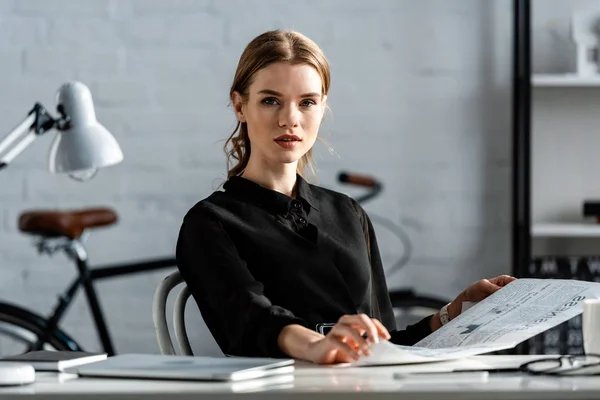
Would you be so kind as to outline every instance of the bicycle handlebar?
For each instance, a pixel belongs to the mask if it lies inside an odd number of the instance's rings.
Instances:
[[[381,186],[375,178],[369,176],[346,172],[340,172],[338,177],[339,182],[344,183],[360,186],[372,188],[377,186]]]
[[[383,189],[383,185],[379,181],[374,178],[370,176],[352,173],[344,171],[338,174],[338,181],[341,183],[364,187],[368,188],[369,192],[362,196],[354,198],[359,203],[361,203],[377,196]]]

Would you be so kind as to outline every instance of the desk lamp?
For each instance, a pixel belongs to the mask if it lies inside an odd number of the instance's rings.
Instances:
[[[40,103],[36,103],[25,119],[11,132],[0,141],[0,169],[4,168],[19,154],[39,136],[53,129],[59,131],[51,145],[49,156],[49,168],[52,173],[66,173],[71,177],[79,181],[87,180],[94,176],[98,169],[119,163],[123,160],[123,154],[113,135],[97,121],[90,91],[84,84],[77,82],[62,84],[57,93],[57,111],[60,116],[56,118],[52,117]],[[0,386],[22,385],[34,382],[35,378],[34,368],[30,364],[14,362],[1,362],[0,367]]]
[[[49,168],[52,173],[67,173],[71,178],[82,181],[87,180],[94,176],[99,168],[105,167],[119,163],[123,160],[123,154],[117,142],[111,133],[97,121],[91,94],[87,86],[79,82],[70,82],[62,85],[57,92],[57,106],[58,118],[52,117],[40,103],[36,103],[25,119],[0,142],[0,169],[4,168],[18,155],[39,136],[53,129],[58,131],[51,145],[49,156]]]

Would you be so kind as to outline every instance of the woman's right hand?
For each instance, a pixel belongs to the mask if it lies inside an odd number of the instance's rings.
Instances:
[[[342,316],[329,332],[319,340],[312,341],[307,345],[306,352],[306,359],[318,364],[328,364],[350,362],[358,360],[361,354],[370,355],[370,345],[376,343],[381,339],[389,340],[391,336],[388,331],[378,319],[370,318],[364,314]]]

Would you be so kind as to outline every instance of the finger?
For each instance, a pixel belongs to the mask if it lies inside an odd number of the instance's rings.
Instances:
[[[317,364],[330,364],[334,363],[337,357],[337,349],[329,349],[331,350],[326,351],[320,359],[315,360],[316,365]]]
[[[503,286],[507,283],[505,283],[505,278],[503,278],[507,275],[503,275],[499,276],[489,279],[490,282],[494,284],[499,286]]]
[[[338,323],[330,331],[327,336],[331,336],[336,338],[336,340],[363,351],[364,352],[369,352],[369,344],[356,329],[351,326],[342,323]]]
[[[470,291],[473,296],[469,296],[468,301],[479,301],[487,297],[496,291],[501,288],[488,280],[484,279],[477,282],[473,287],[474,288]]]
[[[357,360],[360,358],[360,354],[357,351],[346,344],[341,342],[334,341],[337,350],[336,355],[336,362],[352,362]]]
[[[484,293],[489,295],[495,292],[501,288],[496,284],[487,279],[483,279],[481,282],[480,290]]]
[[[350,362],[355,361],[359,359],[360,355],[349,346],[345,343],[336,340],[326,339],[326,343],[324,343],[328,348],[320,359],[316,360],[318,364],[331,364],[335,362]]]
[[[390,336],[389,332],[385,326],[378,320],[374,318],[372,318],[372,320],[375,325],[378,329],[379,335],[387,340],[391,339],[391,334]]]
[[[378,335],[376,326],[368,316],[364,314],[359,314],[355,315],[344,315],[339,321],[347,325],[354,325],[356,324],[363,328],[371,342],[374,343],[378,342]]]
[[[499,286],[505,286],[516,279],[515,277],[508,275],[502,275],[494,279],[496,281],[492,282],[496,284]]]
[[[375,343],[379,342],[379,335],[378,328],[375,324],[372,319],[365,314],[358,314],[359,317],[363,323],[366,329],[366,333],[371,342],[371,343]]]

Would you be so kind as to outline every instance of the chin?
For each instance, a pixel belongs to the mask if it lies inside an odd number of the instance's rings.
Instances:
[[[299,161],[306,152],[302,151],[294,151],[292,152],[288,152],[281,154],[280,153],[277,157],[277,161],[285,164],[292,163]]]
[[[290,164],[299,161],[301,157],[283,157],[278,160],[281,163],[286,164]]]

